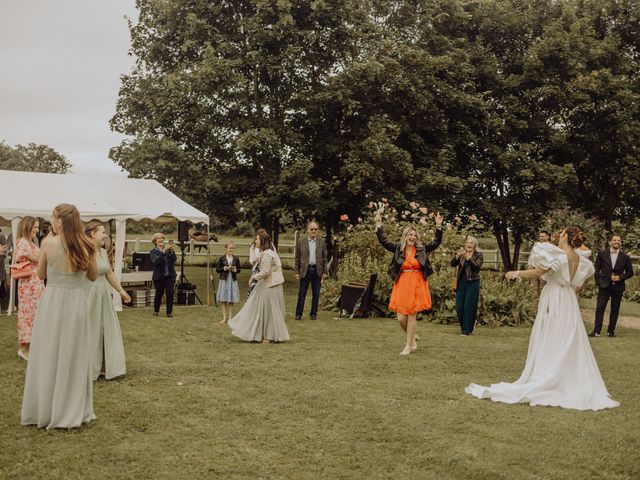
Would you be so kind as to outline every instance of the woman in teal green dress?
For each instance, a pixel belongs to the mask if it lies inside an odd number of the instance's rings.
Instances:
[[[92,370],[93,380],[97,380],[102,373],[107,380],[126,374],[124,347],[119,322],[112,299],[112,288],[118,292],[126,304],[131,301],[129,295],[125,292],[111,268],[107,253],[103,247],[107,236],[103,223],[94,221],[89,223],[85,228],[85,233],[93,242],[97,250],[97,260],[98,276],[95,281],[87,285],[87,296],[89,303],[91,332]]]
[[[29,361],[27,366],[21,416],[21,424],[26,425],[35,425],[41,428],[69,428],[78,427],[96,418],[93,409],[93,385],[91,373],[91,362],[89,314],[85,290],[87,282],[97,279],[97,268],[95,262],[95,248],[85,235],[78,211],[74,205],[60,204],[53,210],[52,225],[55,236],[47,238],[42,242],[37,272],[41,279],[47,279],[47,284],[36,311],[31,340]]]

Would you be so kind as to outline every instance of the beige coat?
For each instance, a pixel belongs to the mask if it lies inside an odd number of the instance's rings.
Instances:
[[[276,286],[284,283],[284,277],[283,277],[281,261],[279,257],[275,251],[269,249],[262,252],[261,251],[259,263],[259,272],[253,275],[251,278],[256,281],[262,281],[265,288]]]

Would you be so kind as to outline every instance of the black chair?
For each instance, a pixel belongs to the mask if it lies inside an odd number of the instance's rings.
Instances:
[[[377,280],[377,274],[372,274],[367,285],[359,284],[346,284],[342,285],[340,301],[340,318],[343,311],[349,312],[349,319],[354,317],[363,318],[369,317],[371,314],[375,284]]]

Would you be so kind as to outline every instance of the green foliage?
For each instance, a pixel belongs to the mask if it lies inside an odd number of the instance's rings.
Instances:
[[[406,209],[398,210],[384,201],[378,204],[371,204],[356,225],[344,222],[342,229],[335,239],[340,251],[340,256],[337,277],[324,283],[321,300],[324,308],[337,309],[343,284],[352,283],[366,284],[369,276],[374,273],[378,275],[374,295],[376,309],[388,316],[396,315],[387,308],[393,285],[386,271],[393,255],[382,248],[376,237],[373,215],[376,208],[382,208],[385,233],[390,239],[399,238],[403,229],[409,224],[413,224],[423,240],[428,242],[434,235],[433,212],[413,201]],[[478,322],[488,325],[527,325],[534,319],[537,305],[537,297],[529,282],[506,282],[500,273],[482,271]],[[439,323],[456,323],[455,294],[451,287],[456,270],[450,266],[450,260],[464,243],[467,232],[474,224],[462,227],[450,223],[444,226],[443,241],[436,251],[430,253],[430,259],[435,273],[428,278],[433,306],[432,310],[421,317],[426,320]]]
[[[581,228],[586,238],[586,245],[592,250],[594,258],[598,251],[604,247],[606,240],[606,231],[604,226],[604,222],[595,217],[586,214],[578,209],[564,208],[552,210],[546,214],[540,228],[548,231],[552,234],[558,234],[567,227],[575,225]],[[537,235],[535,238],[537,242]]]
[[[518,264],[520,249],[553,209],[570,206],[602,220],[608,230],[615,219],[633,220],[639,210],[640,76],[637,33],[640,8],[638,2],[614,0],[518,1],[491,0],[375,1],[336,0],[331,2],[242,0],[235,2],[137,0],[140,22],[131,25],[132,51],[138,60],[134,71],[124,77],[112,128],[133,137],[111,151],[111,157],[134,175],[156,178],[193,204],[215,216],[225,228],[242,219],[271,229],[276,237],[284,221],[300,226],[313,216],[323,222],[330,239],[340,227],[340,214],[356,217],[369,202],[383,196],[400,206],[415,198],[467,223],[472,215],[495,236],[505,270]]]
[[[50,147],[33,143],[26,145],[17,145],[13,148],[3,142],[0,142],[0,170],[8,170],[34,172],[49,173],[66,173],[70,170],[71,165],[64,156],[60,154]]]

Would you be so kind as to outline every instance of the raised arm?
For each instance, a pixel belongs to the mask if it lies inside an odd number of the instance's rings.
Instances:
[[[483,263],[483,257],[482,253],[478,252],[475,253],[475,254],[471,256],[471,258],[467,260],[467,263],[470,267],[473,272],[479,272]]]
[[[549,269],[537,268],[534,269],[514,271],[510,271],[505,274],[505,278],[509,280],[524,279],[534,278],[538,278],[545,274]]]

